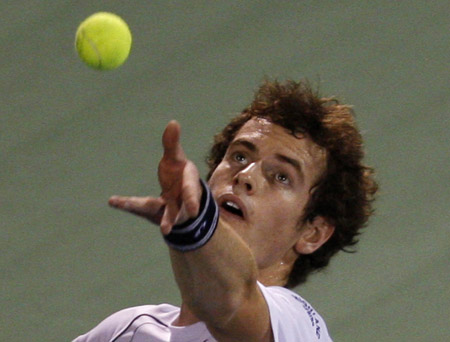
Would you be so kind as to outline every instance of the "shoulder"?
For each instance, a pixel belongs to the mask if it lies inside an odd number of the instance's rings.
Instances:
[[[275,341],[305,340],[310,341],[331,341],[326,325],[322,317],[316,311],[306,300],[296,293],[285,288],[275,286],[267,287],[258,283],[260,289],[266,301],[269,308],[271,323]]]
[[[131,339],[137,330],[144,325],[152,325],[163,333],[179,312],[179,308],[168,304],[162,304],[160,305],[147,305],[128,308],[117,312],[108,317],[87,333],[75,339],[73,342],[92,342],[127,341]]]

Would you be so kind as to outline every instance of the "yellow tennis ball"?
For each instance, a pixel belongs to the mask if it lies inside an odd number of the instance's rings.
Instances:
[[[76,32],[75,44],[79,57],[88,65],[96,69],[105,70],[115,69],[124,63],[128,56],[131,48],[132,38],[130,30],[126,22],[121,18],[113,13],[103,12],[98,12],[88,17],[81,23]]]

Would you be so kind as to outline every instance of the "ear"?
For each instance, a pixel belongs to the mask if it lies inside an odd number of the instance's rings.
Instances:
[[[335,227],[327,221],[324,217],[320,216],[316,216],[312,222],[308,222],[302,228],[303,230],[300,237],[295,246],[296,252],[300,254],[310,254],[314,252],[322,246],[332,235],[334,231]]]

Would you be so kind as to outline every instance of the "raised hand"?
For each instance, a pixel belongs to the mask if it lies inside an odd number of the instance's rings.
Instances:
[[[162,192],[160,197],[135,197],[113,196],[109,199],[109,204],[114,207],[148,219],[152,222],[160,225],[162,234],[169,234],[174,224],[178,224],[198,215],[199,206],[201,195],[201,187],[199,181],[199,173],[197,168],[191,161],[187,159],[180,143],[180,125],[175,121],[170,121],[163,134],[162,141],[164,152],[158,168],[158,176]]]
[[[158,175],[162,191],[161,196],[166,204],[163,216],[160,224],[163,234],[168,234],[174,224],[183,222],[190,218],[198,215],[199,205],[201,197],[201,189],[198,170],[194,164],[186,158],[180,142],[180,125],[175,121],[170,121],[163,134],[162,142],[164,149],[164,154],[159,164]]]

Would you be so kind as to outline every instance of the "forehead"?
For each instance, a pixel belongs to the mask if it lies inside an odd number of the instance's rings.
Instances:
[[[253,118],[245,123],[237,133],[232,143],[236,143],[240,141],[247,141],[255,145],[261,153],[273,153],[282,154],[298,160],[304,168],[310,168],[316,170],[320,173],[325,170],[326,162],[326,150],[318,145],[306,134],[294,136],[289,130],[264,118]]]

